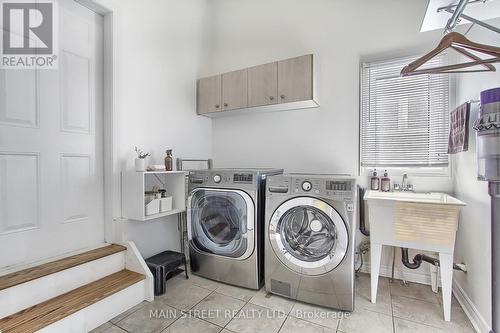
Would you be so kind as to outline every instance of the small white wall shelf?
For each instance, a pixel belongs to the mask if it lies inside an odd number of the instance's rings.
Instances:
[[[158,171],[144,172],[128,171],[122,173],[122,214],[125,219],[140,221],[146,221],[184,212],[186,209],[186,203],[185,199],[186,193],[186,171]],[[168,211],[152,215],[146,215],[145,208],[145,191],[150,191],[156,185],[166,190],[166,195],[172,197],[172,209]]]

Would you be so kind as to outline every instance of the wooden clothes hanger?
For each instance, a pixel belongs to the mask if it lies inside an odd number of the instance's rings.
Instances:
[[[469,40],[461,34],[456,32],[451,32],[444,36],[436,48],[427,54],[409,64],[402,69],[401,76],[408,76],[424,74],[464,73],[471,72],[477,72],[496,71],[495,67],[490,64],[500,62],[500,47],[476,43]],[[452,65],[448,65],[431,68],[418,69],[423,65],[448,48],[451,48],[472,60],[472,61]],[[470,50],[492,56],[494,58],[482,59],[467,50]],[[480,65],[484,69],[462,70],[463,69]]]

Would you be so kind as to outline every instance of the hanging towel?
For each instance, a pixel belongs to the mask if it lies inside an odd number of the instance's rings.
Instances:
[[[468,102],[459,106],[450,113],[450,128],[449,139],[448,154],[454,154],[468,150],[469,132],[469,104]]]

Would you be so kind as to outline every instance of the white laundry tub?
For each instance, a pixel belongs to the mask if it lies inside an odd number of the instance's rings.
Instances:
[[[367,191],[364,197],[368,204],[368,214],[370,226],[371,276],[371,283],[372,303],[376,303],[376,298],[382,246],[386,245],[435,252],[439,253],[443,299],[444,316],[446,321],[450,321],[451,303],[451,290],[453,271],[453,255],[460,208],[466,204],[461,201],[444,193],[383,192],[373,191]]]

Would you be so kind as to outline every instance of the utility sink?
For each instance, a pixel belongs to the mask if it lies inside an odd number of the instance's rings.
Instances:
[[[368,191],[365,195],[364,200],[388,200],[417,203],[427,203],[448,205],[452,205],[465,206],[465,203],[445,193],[431,192],[422,193],[414,192],[390,192]]]
[[[445,193],[384,192],[372,191],[367,191],[364,197],[368,207],[368,223],[370,227],[371,272],[372,302],[376,303],[376,294],[382,249],[383,245],[414,249],[439,253],[441,276],[443,292],[443,308],[445,320],[450,321],[451,288],[453,269],[453,256],[459,213],[461,208],[465,203]],[[437,271],[433,278],[433,285],[437,286]]]

